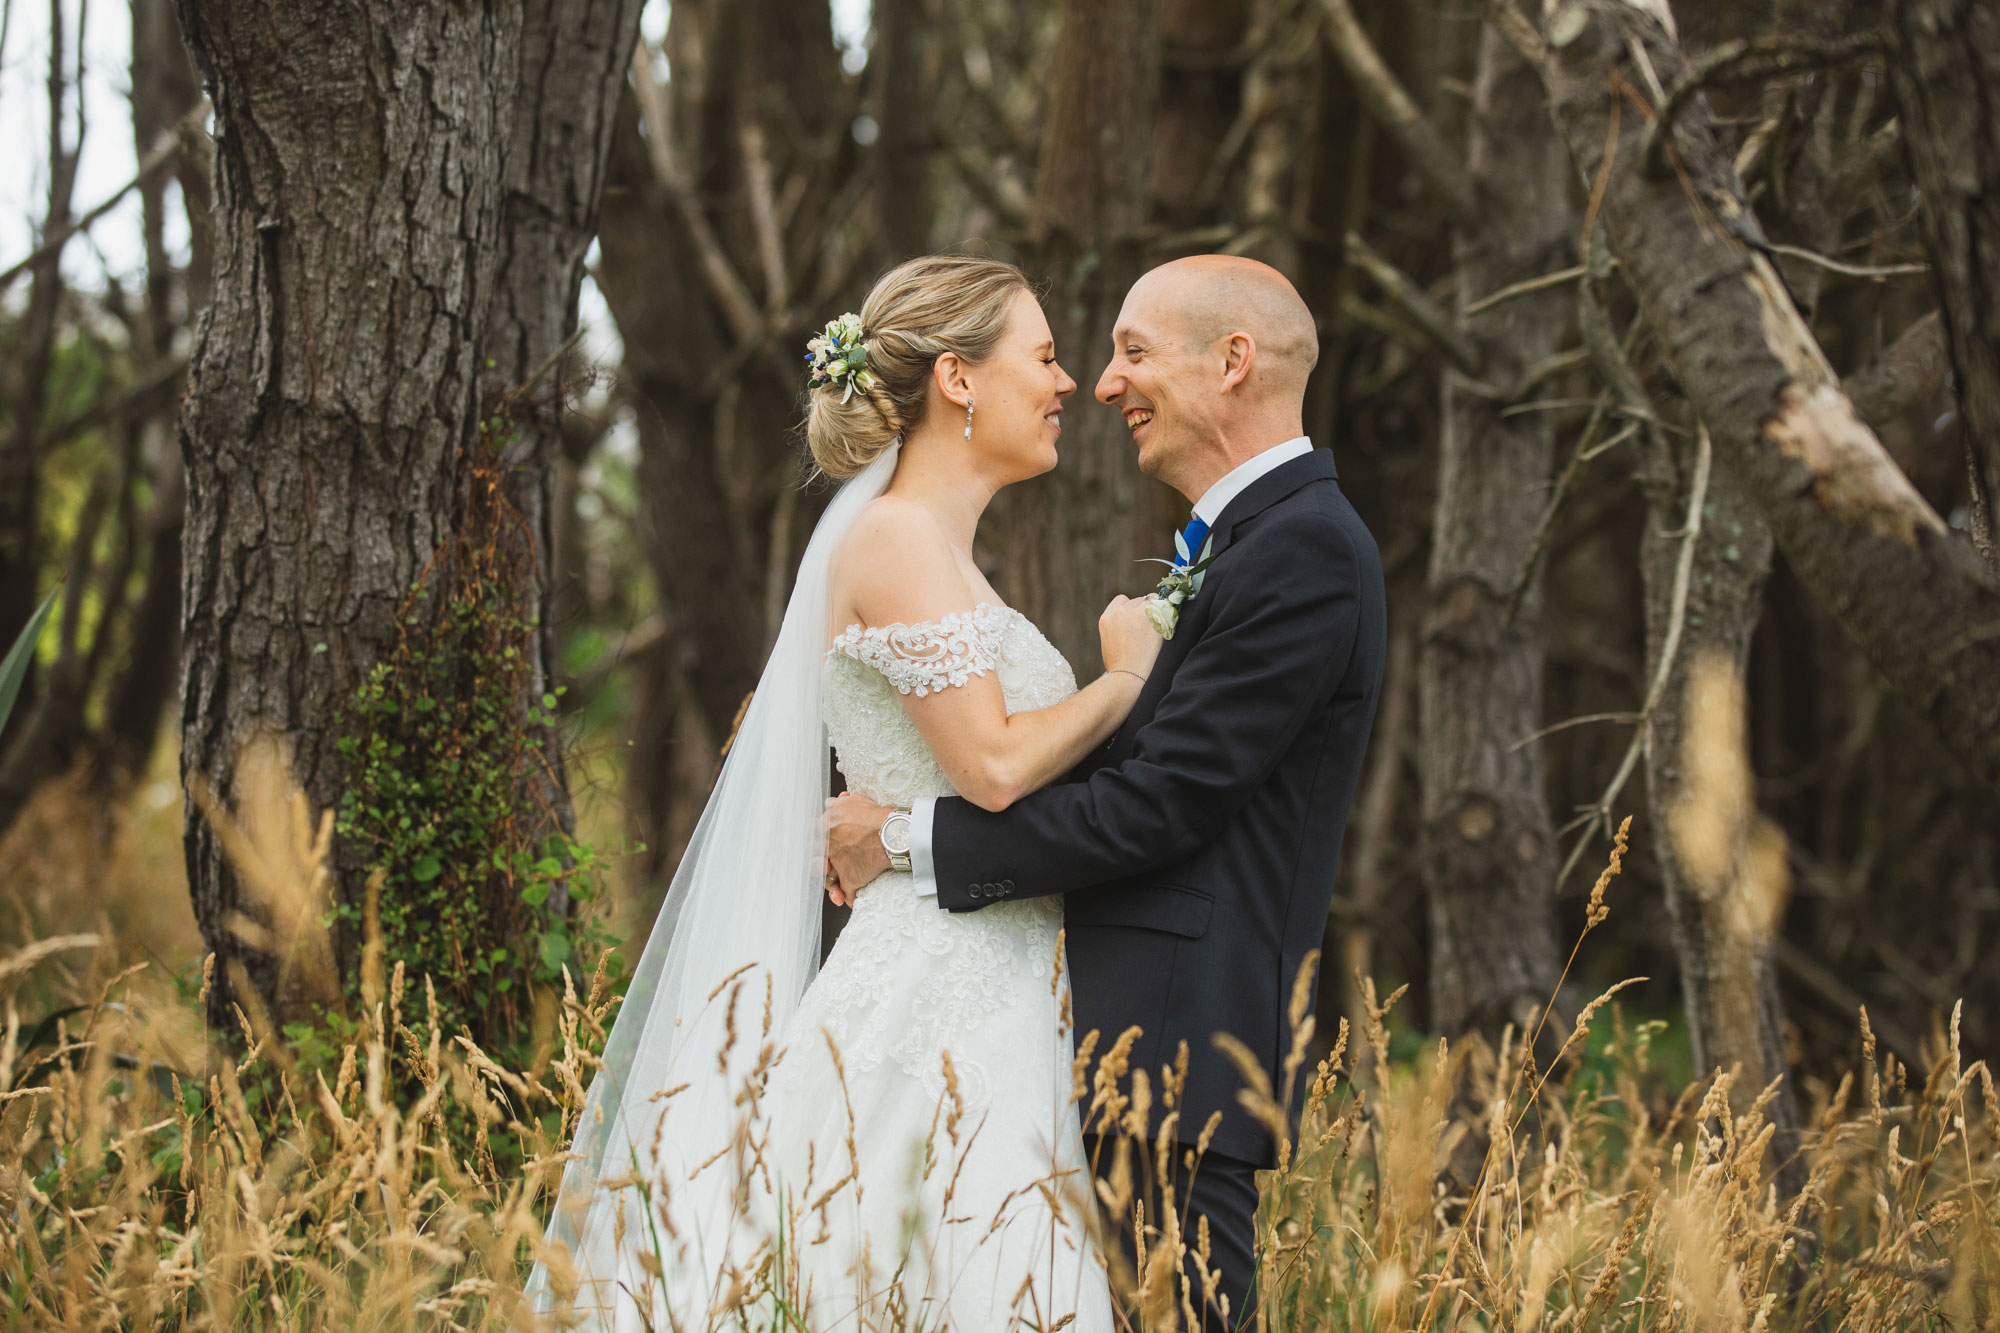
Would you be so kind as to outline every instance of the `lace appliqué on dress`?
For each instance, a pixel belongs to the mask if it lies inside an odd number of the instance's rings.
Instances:
[[[949,613],[935,621],[874,627],[850,626],[834,639],[832,647],[877,670],[901,694],[924,697],[951,687],[959,687],[997,667],[997,639],[1007,622],[1009,609],[982,602],[971,610]]]

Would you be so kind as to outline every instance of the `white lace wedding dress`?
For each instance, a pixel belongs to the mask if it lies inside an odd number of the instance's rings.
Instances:
[[[908,874],[890,873],[858,892],[849,922],[788,1026],[766,1097],[775,1192],[783,1198],[792,1290],[810,1293],[810,1328],[1051,1329],[1111,1333],[1111,1308],[1102,1266],[1085,1234],[1090,1188],[1071,1091],[1072,1040],[1059,1019],[1068,982],[1056,974],[1061,902],[1034,898],[956,915],[917,895]],[[825,722],[849,788],[885,805],[953,792],[898,697],[962,687],[972,676],[995,672],[1010,713],[1056,705],[1077,688],[1069,664],[1027,618],[1006,607],[984,604],[932,624],[846,629],[825,654],[822,702]]]

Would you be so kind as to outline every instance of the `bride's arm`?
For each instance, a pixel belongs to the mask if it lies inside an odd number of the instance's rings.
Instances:
[[[1062,776],[1114,733],[1133,707],[1162,642],[1144,618],[1143,602],[1116,598],[1100,620],[1108,670],[1092,683],[1056,706],[1008,715],[998,677],[982,660],[961,684],[919,695],[901,694],[903,705],[957,793],[987,811],[999,811]],[[834,563],[830,602],[866,626],[925,626],[971,609],[978,599],[957,564],[947,539],[926,509],[887,496],[864,511]]]

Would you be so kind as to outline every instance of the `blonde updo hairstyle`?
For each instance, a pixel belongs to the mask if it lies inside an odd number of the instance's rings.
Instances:
[[[1031,288],[1022,271],[1010,264],[989,259],[955,256],[929,256],[906,261],[886,273],[873,287],[859,314],[874,385],[865,391],[858,387],[844,403],[839,384],[809,389],[805,430],[812,455],[821,472],[839,481],[855,475],[921,422],[927,406],[932,367],[940,355],[950,352],[972,365],[990,357],[1003,337],[1014,296]]]

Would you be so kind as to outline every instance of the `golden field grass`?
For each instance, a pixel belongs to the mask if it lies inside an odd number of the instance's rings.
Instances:
[[[534,1323],[518,1300],[611,999],[600,976],[593,994],[545,998],[529,1054],[512,1069],[429,1021],[422,979],[372,970],[352,1037],[309,1061],[250,1012],[232,1042],[202,1031],[195,939],[175,865],[179,799],[106,816],[54,788],[0,849],[14,889],[0,979],[0,1324],[20,1329],[499,1329]],[[1907,1069],[1864,1035],[1862,1061],[1829,1086],[1813,1085],[1802,1150],[1807,1185],[1791,1198],[1776,1189],[1766,1090],[1733,1088],[1729,1074],[1676,1087],[1655,1068],[1651,1050],[1663,1024],[1628,1021],[1613,999],[1588,1003],[1546,1071],[1533,1067],[1519,1033],[1499,1046],[1431,1044],[1413,1059],[1391,1059],[1384,1004],[1372,1003],[1358,1031],[1317,1042],[1300,990],[1291,1070],[1310,1092],[1297,1142],[1263,1188],[1260,1328],[1494,1331],[2000,1330],[2000,1104],[1989,1069],[1960,1050],[1954,1021],[1935,1034],[1922,1069]],[[273,890],[296,904],[318,901],[325,844],[301,797],[272,784],[237,811],[239,854],[260,857]],[[1078,1074],[1081,1113],[1126,1135],[1132,1154],[1173,1152],[1161,1124],[1173,1111],[1173,1071],[1124,1071],[1110,1040],[1106,1060]],[[1152,1218],[1153,1247],[1138,1271],[1113,1273],[1131,1328],[1188,1328],[1194,1249],[1171,1216]],[[683,1329],[802,1329],[780,1263],[746,1268],[718,1310],[672,1312]],[[1252,1072],[1246,1110],[1274,1118],[1281,1096]],[[879,1328],[920,1326],[891,1300]],[[1608,870],[1594,900],[1617,906]],[[1116,1180],[1101,1201],[1117,1215]]]

